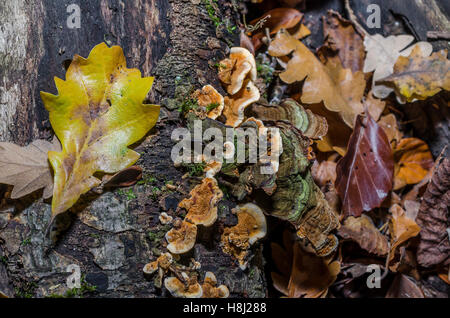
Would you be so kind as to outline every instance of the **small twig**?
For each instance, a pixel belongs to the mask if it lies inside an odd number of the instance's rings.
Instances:
[[[391,250],[391,246],[389,242],[388,243],[388,252],[385,264],[385,269],[381,277],[380,276],[380,281],[381,281],[388,275],[389,271],[389,266]]]
[[[450,32],[448,31],[428,31],[427,34],[427,38],[434,39],[443,39],[450,40]]]

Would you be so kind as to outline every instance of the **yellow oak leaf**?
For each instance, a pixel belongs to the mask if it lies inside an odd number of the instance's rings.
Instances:
[[[142,77],[139,70],[126,68],[126,61],[122,49],[118,46],[108,47],[104,42],[93,48],[87,59],[76,54],[66,73],[66,81],[55,77],[58,96],[41,91],[41,97],[49,114],[51,124],[62,145],[62,152],[52,151],[48,153],[49,160],[54,170],[54,186],[52,206],[52,215],[54,216],[67,210],[77,201],[79,197],[102,182],[92,175],[97,172],[114,173],[132,165],[139,158],[139,154],[127,147],[142,138],[155,124],[159,115],[159,106],[142,104],[153,83],[153,77]]]
[[[409,102],[419,99],[423,100],[438,93],[441,89],[450,90],[450,62],[447,58],[447,50],[438,51],[429,56],[423,53],[420,47],[416,45],[409,56],[400,56],[395,64],[393,74],[381,80],[383,82],[391,82],[395,84],[397,89],[397,93],[401,94]]]

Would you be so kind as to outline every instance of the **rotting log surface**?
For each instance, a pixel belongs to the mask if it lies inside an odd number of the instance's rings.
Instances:
[[[89,194],[84,196],[71,211],[58,220],[64,230],[55,245],[46,252],[49,242],[43,232],[50,218],[50,202],[43,202],[38,192],[15,202],[3,199],[0,220],[0,291],[11,297],[62,295],[66,292],[67,265],[79,264],[85,281],[97,287],[97,291],[84,295],[96,297],[150,297],[167,296],[166,291],[155,288],[152,279],[144,278],[142,267],[163,250],[163,236],[168,228],[159,223],[158,216],[164,209],[174,216],[178,201],[186,196],[194,181],[181,178],[184,172],[175,169],[170,158],[172,130],[181,124],[174,100],[175,91],[184,93],[208,83],[218,87],[216,72],[207,62],[221,59],[227,54],[228,44],[237,39],[216,28],[209,17],[202,1],[191,0],[85,1],[43,1],[8,0],[0,2],[0,119],[0,140],[13,142],[24,145],[37,138],[51,139],[52,133],[47,113],[39,97],[39,90],[56,93],[53,76],[64,78],[65,70],[74,54],[86,57],[92,48],[102,41],[122,47],[129,67],[139,68],[144,76],[155,76],[155,83],[148,97],[149,101],[163,106],[158,124],[136,148],[142,155],[138,163],[144,170],[144,183],[127,189],[105,192],[101,195]],[[254,250],[255,257],[249,270],[242,272],[227,255],[223,254],[218,244],[221,227],[237,222],[229,210],[234,205],[223,200],[218,220],[213,228],[200,232],[197,247],[184,260],[194,258],[202,264],[200,280],[206,271],[214,271],[220,283],[228,285],[232,296],[264,297],[266,292],[261,249]],[[67,5],[77,2],[81,9],[81,29],[67,28]],[[167,181],[180,182],[185,194],[161,190]],[[234,14],[224,0],[219,2],[223,10],[221,14]],[[2,196],[7,188],[3,185]]]

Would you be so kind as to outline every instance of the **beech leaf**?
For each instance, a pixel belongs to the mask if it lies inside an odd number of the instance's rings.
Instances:
[[[61,151],[61,146],[57,138],[54,138],[52,143],[45,140],[36,140],[24,147],[19,146],[11,143],[5,142],[0,142],[0,182],[14,186],[11,196],[13,200],[29,194],[39,189],[44,188],[43,197],[48,198],[52,196],[53,186],[52,174],[47,155],[48,151]]]
[[[101,183],[99,179],[93,176],[94,172],[114,173],[132,165],[139,158],[139,154],[127,147],[141,139],[155,124],[159,114],[159,106],[142,104],[153,83],[153,77],[142,78],[139,70],[126,68],[126,61],[122,49],[116,46],[109,48],[104,42],[93,48],[87,59],[76,54],[66,73],[66,81],[55,77],[55,82],[59,95],[54,95],[41,91],[41,97],[49,114],[51,124],[62,145],[62,152],[51,151],[48,155],[55,172],[52,211],[53,216],[63,212],[70,208],[82,194]]]
[[[347,152],[344,157],[338,161],[336,170],[337,176],[335,185],[342,202],[345,216],[360,216],[363,211],[369,211],[374,208],[380,206],[382,202],[387,196],[392,187],[392,183],[394,168],[394,164],[393,157],[389,141],[384,131],[373,119],[370,115],[363,116],[359,115],[356,120],[355,128],[350,138]]]

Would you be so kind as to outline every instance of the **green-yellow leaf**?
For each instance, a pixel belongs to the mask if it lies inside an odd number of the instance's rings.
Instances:
[[[51,124],[62,145],[62,152],[48,152],[49,160],[55,172],[52,211],[53,216],[63,212],[70,208],[83,193],[100,184],[100,180],[92,175],[96,172],[114,173],[134,164],[139,157],[138,153],[127,147],[140,140],[155,124],[159,115],[159,106],[142,104],[153,83],[153,77],[142,77],[139,70],[126,68],[126,61],[121,48],[117,46],[108,48],[106,44],[102,43],[93,48],[87,59],[76,55],[68,68],[65,81],[55,77],[55,82],[59,95],[41,92],[41,97],[49,114]]]

